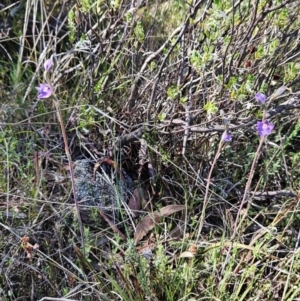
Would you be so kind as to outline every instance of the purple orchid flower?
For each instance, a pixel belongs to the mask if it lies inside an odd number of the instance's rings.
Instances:
[[[45,61],[44,66],[45,71],[46,71],[48,72],[52,69],[53,65],[52,55],[51,58]]]
[[[225,131],[222,135],[221,139],[222,141],[227,142],[231,141],[232,137],[230,133],[229,135],[229,133]]]
[[[266,100],[266,95],[260,92],[259,92],[255,94],[255,99],[256,101],[262,103],[260,104],[265,104]]]
[[[38,88],[37,86],[36,88],[38,92],[38,94],[37,98],[41,99],[45,98],[49,98],[51,96],[52,92],[52,88],[49,84],[45,84],[41,83]]]
[[[267,120],[263,120],[265,121],[257,122],[257,129],[261,137],[264,137],[268,135],[272,132],[274,128],[274,124],[271,123]]]

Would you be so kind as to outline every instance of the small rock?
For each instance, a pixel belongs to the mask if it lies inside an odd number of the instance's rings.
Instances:
[[[124,171],[122,171],[122,180],[119,174],[114,168],[109,166],[104,163],[98,167],[94,177],[94,165],[93,161],[86,159],[75,161],[74,175],[75,187],[77,199],[80,206],[95,206],[100,207],[104,210],[116,208],[122,202],[126,202],[134,189],[134,183],[130,176]]]

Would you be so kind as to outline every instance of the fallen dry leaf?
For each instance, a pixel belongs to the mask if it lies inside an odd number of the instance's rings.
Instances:
[[[196,245],[191,245],[188,249],[188,251],[186,251],[180,254],[179,258],[192,258],[197,254],[198,248]]]
[[[154,228],[155,224],[160,222],[161,218],[164,217],[168,216],[176,212],[187,209],[185,205],[170,205],[160,209],[160,211],[156,211],[152,213],[150,213],[141,220],[138,224],[135,231],[134,238],[135,244],[143,238],[148,232]]]
[[[186,251],[182,253],[181,253],[179,257],[180,258],[193,258],[194,256],[194,254],[190,253],[192,252]]]
[[[29,237],[27,236],[23,236],[25,237],[22,237],[21,241],[21,245],[25,252],[26,252],[27,256],[27,258],[32,258],[33,256],[33,250],[35,250],[39,249],[39,245],[37,243],[33,245],[29,243]]]
[[[119,174],[121,179],[124,180],[124,177],[120,169],[116,163],[112,159],[106,158],[104,159],[103,159],[99,161],[98,160],[94,166],[93,175],[94,179],[96,174],[96,173],[99,166],[101,166],[101,164],[106,163],[110,166],[114,168],[118,173]]]
[[[198,247],[195,245],[191,245],[188,250],[190,252],[194,255],[196,255],[198,251]]]
[[[134,189],[133,193],[130,198],[128,203],[128,207],[132,210],[135,216],[138,214],[134,211],[139,211],[141,209],[142,199],[142,192],[141,190],[136,188],[137,189]]]

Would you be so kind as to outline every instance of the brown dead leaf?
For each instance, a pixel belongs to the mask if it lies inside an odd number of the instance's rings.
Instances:
[[[139,189],[134,189],[133,194],[132,194],[128,203],[128,207],[132,210],[135,216],[136,216],[136,213],[133,211],[139,211],[141,209],[142,199],[142,191]]]
[[[99,161],[98,160],[94,166],[93,176],[95,179],[95,175],[97,170],[100,165],[101,167],[101,164],[105,163],[114,168],[117,172],[122,180],[124,180],[124,177],[122,173],[120,168],[119,167],[116,162],[111,159],[107,158],[103,159]]]
[[[156,211],[152,213],[150,213],[141,220],[138,224],[135,231],[134,238],[135,244],[143,238],[148,232],[154,228],[155,224],[160,222],[161,218],[164,217],[168,216],[176,212],[186,209],[186,205],[170,205],[160,209],[160,211]]]
[[[198,247],[195,245],[191,245],[188,250],[190,252],[194,255],[196,255],[198,251]]]
[[[33,245],[29,243],[29,237],[27,236],[23,236],[25,237],[22,237],[21,241],[21,245],[25,252],[26,252],[27,256],[27,258],[32,258],[33,256],[33,251],[39,249],[39,245],[37,243]]]
[[[194,254],[190,253],[192,252],[186,251],[182,253],[181,253],[179,257],[180,258],[194,258]]]
[[[188,251],[186,251],[180,254],[179,258],[194,258],[197,253],[198,249],[199,248],[195,245],[191,245],[188,249]]]

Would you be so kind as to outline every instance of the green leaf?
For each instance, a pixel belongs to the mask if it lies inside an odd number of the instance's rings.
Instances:
[[[165,120],[166,116],[166,113],[162,112],[158,114],[158,118],[160,122],[161,120],[161,122]]]
[[[206,105],[205,103],[204,110],[208,113],[206,114],[212,115],[210,114],[215,114],[218,110],[217,106],[216,106],[215,102],[211,101],[211,102],[209,101]]]

